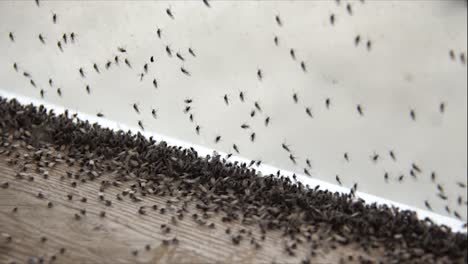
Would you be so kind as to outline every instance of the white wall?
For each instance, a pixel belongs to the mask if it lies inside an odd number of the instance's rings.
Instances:
[[[231,145],[236,144],[242,157],[258,160],[282,169],[302,173],[308,158],[312,166],[309,170],[314,177],[334,184],[337,173],[345,187],[358,183],[358,190],[422,209],[426,199],[435,212],[446,215],[445,206],[457,211],[466,222],[466,189],[458,187],[457,182],[467,183],[467,85],[466,64],[460,63],[459,54],[464,53],[466,59],[467,33],[466,1],[351,1],[353,15],[348,14],[345,0],[338,4],[334,1],[262,1],[212,1],[209,9],[200,1],[171,2],[127,1],[41,1],[38,8],[33,1],[1,1],[0,6],[0,78],[2,91],[35,98],[93,115],[99,112],[122,125],[137,126],[139,119],[147,130],[226,152],[234,152]],[[185,98],[192,98],[193,124],[183,112]],[[287,143],[297,159],[296,166],[290,161],[289,154],[282,149],[281,143]],[[75,32],[75,43],[63,44],[62,34]],[[443,201],[437,196],[436,182],[443,187],[449,201]],[[415,179],[408,173],[415,162],[422,170]],[[259,102],[262,112],[250,117],[255,101]],[[146,62],[149,68],[142,82],[139,76]],[[22,71],[29,72],[37,87],[33,87]],[[172,48],[174,56],[169,58],[165,50],[166,44]],[[361,117],[355,108],[360,103],[365,114]],[[435,184],[429,179],[432,171],[438,175]],[[289,51],[293,47],[298,60],[292,60]],[[455,50],[456,60],[450,60],[449,49]],[[439,111],[440,102],[445,102],[446,108],[443,114]],[[275,15],[279,15],[283,23],[281,27],[275,22]],[[388,154],[391,149],[395,152],[397,160],[393,161]],[[361,36],[361,43],[356,47],[354,41],[357,34]],[[184,63],[175,56],[178,51],[186,58]],[[180,66],[190,71],[190,77],[181,73]],[[416,122],[410,118],[410,109],[415,109]],[[138,103],[141,114],[137,114],[131,106]],[[377,163],[370,160],[374,153],[380,154]],[[294,104],[292,93],[298,93],[299,103]],[[325,107],[325,98],[331,98],[330,110]],[[117,47],[126,47],[127,54],[118,53]],[[306,116],[305,107],[310,108],[314,118]],[[263,121],[268,115],[272,120],[267,128]],[[242,123],[250,124],[251,130],[240,129]],[[262,82],[257,77],[258,67],[263,71]],[[245,104],[239,100],[239,91],[245,94]],[[213,143],[217,134],[223,136],[219,144]],[[190,46],[198,56],[192,57],[187,51]],[[300,61],[306,62],[307,72],[301,70]],[[156,29],[162,28],[162,39],[157,38]],[[228,107],[222,98],[226,93],[230,99]],[[174,20],[165,13],[168,7],[172,10]],[[115,54],[120,57],[120,66],[113,62]],[[333,27],[329,21],[332,12],[336,18]],[[131,69],[122,62],[127,57],[132,65]],[[79,67],[84,69],[87,78],[80,77]],[[366,43],[369,38],[372,42],[371,51],[367,50]],[[112,60],[110,70],[105,69],[106,60]],[[201,135],[195,133],[196,124],[201,125]],[[256,132],[255,143],[250,142],[251,132]],[[52,23],[52,13],[57,13],[57,24]],[[8,33],[13,32],[16,41],[10,42]],[[156,90],[151,83],[155,77],[159,83]],[[38,33],[44,36],[46,44],[39,42]],[[275,35],[279,37],[279,46],[275,46],[273,39]],[[99,64],[100,75],[93,68],[93,63]],[[60,39],[63,46],[63,53],[56,45]],[[40,88],[45,91],[45,99],[40,99]],[[389,183],[384,180],[384,172],[389,172]],[[61,98],[55,92],[59,86],[63,94]],[[15,61],[19,68],[19,74],[12,68]],[[396,179],[402,174],[406,175],[402,183]],[[91,94],[86,93],[85,86],[90,84]],[[150,112],[157,108],[157,120]],[[347,151],[350,161],[346,162],[343,155]],[[48,85],[49,78],[53,79],[53,88]],[[150,56],[154,56],[155,62],[149,63]],[[456,201],[462,196],[462,206]]]

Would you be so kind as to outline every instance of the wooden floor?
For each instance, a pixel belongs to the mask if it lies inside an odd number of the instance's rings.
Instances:
[[[42,174],[34,173],[34,169],[28,169],[23,175],[24,179],[18,179],[19,165],[8,164],[10,158],[0,153],[0,184],[8,183],[8,188],[0,188],[0,263],[22,263],[42,257],[45,262],[64,263],[299,263],[309,255],[310,243],[299,244],[295,256],[289,256],[284,249],[284,240],[279,232],[267,232],[264,242],[261,239],[259,229],[254,226],[243,226],[239,224],[223,223],[217,216],[209,219],[208,223],[214,222],[215,227],[201,226],[191,217],[194,212],[202,215],[200,211],[191,207],[182,219],[174,223],[171,219],[180,205],[167,206],[167,198],[151,196],[147,196],[140,202],[133,202],[126,196],[121,200],[116,199],[116,195],[133,183],[128,182],[118,187],[112,186],[104,192],[104,199],[113,202],[109,207],[98,196],[101,177],[96,181],[80,182],[75,188],[70,184],[73,180],[66,176],[67,165],[58,163],[50,168],[47,180]],[[348,260],[349,255],[354,255],[354,260],[358,261],[357,254],[377,261],[376,257],[369,255],[356,246],[350,245],[331,250],[325,243],[319,246],[318,254],[311,259],[311,263],[339,263],[342,258],[348,263],[353,262]],[[237,234],[241,228],[245,229],[244,238],[238,246],[232,243],[232,235]],[[169,208],[163,215],[159,210],[153,210],[152,205]],[[261,243],[261,248],[256,249],[250,242],[252,238]],[[170,233],[161,229],[162,223],[170,227]],[[145,215],[138,212],[141,206],[145,206]],[[164,244],[163,240],[171,240],[168,246]],[[225,234],[228,227],[231,231],[231,235]],[[178,244],[172,242],[173,237],[178,239]],[[72,200],[68,199],[67,194],[73,194]],[[39,192],[43,194],[43,199],[38,197]],[[106,217],[99,216],[103,210]],[[28,151],[24,149],[22,153],[27,155]],[[86,210],[85,214],[80,214],[82,209]],[[252,236],[248,235],[248,230],[252,231]],[[79,221],[75,215],[80,215]]]

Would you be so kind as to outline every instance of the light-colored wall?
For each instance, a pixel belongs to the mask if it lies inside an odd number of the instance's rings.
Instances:
[[[1,1],[0,6],[0,68],[1,90],[40,99],[40,88],[45,91],[44,101],[92,114],[103,113],[106,118],[135,127],[140,119],[146,129],[226,152],[234,152],[231,145],[236,144],[242,157],[259,160],[282,169],[303,173],[308,158],[311,162],[309,170],[313,177],[334,183],[337,173],[345,187],[358,183],[358,190],[421,208],[427,199],[436,213],[446,214],[445,205],[456,211],[466,220],[466,190],[459,187],[456,182],[467,183],[467,82],[466,67],[458,57],[463,52],[466,60],[467,34],[466,1],[351,1],[352,15],[348,14],[345,1],[270,1],[212,1],[210,9],[200,1],[169,2],[129,1],[41,1],[38,8],[33,1]],[[430,178],[432,170],[437,174],[436,182],[443,186],[449,201],[442,201],[437,195],[437,188]],[[192,98],[193,124],[183,111],[185,98]],[[288,144],[297,160],[296,166],[282,148],[281,143]],[[423,170],[414,179],[409,173],[413,162]],[[62,34],[76,34],[75,43],[63,43]],[[255,101],[259,102],[262,112],[250,117]],[[37,87],[33,87],[22,71],[29,72]],[[141,82],[140,75],[146,62],[149,68]],[[164,50],[168,44],[174,53],[170,58]],[[355,108],[360,103],[365,114],[361,117]],[[449,49],[455,50],[456,60],[450,60]],[[395,152],[397,161],[393,161],[388,154],[391,149]],[[280,15],[283,26],[277,26],[275,15]],[[297,58],[293,60],[288,52],[293,47]],[[141,113],[137,114],[131,106],[138,103]],[[238,99],[241,91],[246,95],[244,104]],[[119,53],[116,47],[126,47],[127,54]],[[300,61],[306,62],[307,72],[302,72]],[[415,109],[416,121],[410,118],[410,109]],[[177,51],[184,56],[184,63],[174,55]],[[105,70],[106,60],[112,60],[111,69]],[[298,93],[299,103],[294,104],[292,94]],[[305,107],[310,107],[313,117],[306,116]],[[445,102],[445,113],[439,111],[440,102]],[[128,58],[133,68],[125,66],[123,58]],[[180,67],[187,69],[191,76],[181,74]],[[195,58],[188,53],[189,46],[197,53]],[[80,77],[79,67],[84,69],[87,78]],[[257,68],[262,70],[263,80],[257,78]],[[331,99],[330,109],[325,108],[326,97]],[[370,160],[374,154],[380,154],[377,163]],[[174,19],[165,14],[167,7],[171,9]],[[223,137],[217,145],[213,141],[218,134]],[[57,13],[57,24],[52,23],[52,13]],[[335,25],[330,24],[330,14],[335,14]],[[45,37],[45,45],[38,40],[38,33]],[[252,128],[244,130],[239,127],[245,122]],[[265,128],[264,121],[267,116],[271,119],[269,126]],[[156,35],[157,27],[162,29],[161,40]],[[355,36],[360,34],[360,44],[355,46]],[[99,64],[100,75],[93,68],[93,63]],[[9,40],[9,32],[14,32],[15,42]],[[366,49],[367,39],[372,41],[371,50]],[[114,63],[114,55],[119,55],[120,65]],[[252,131],[256,134],[255,142],[249,141]],[[274,36],[278,36],[280,45],[274,46]],[[222,99],[226,93],[229,98],[229,106]],[[59,86],[63,94],[60,98],[55,91]],[[201,128],[200,136],[195,133],[197,123]],[[385,172],[390,173],[388,184],[384,179]],[[15,61],[19,69],[19,74],[12,68]],[[346,151],[349,156],[349,163],[342,157]],[[406,175],[401,183],[396,179],[402,174]],[[91,95],[86,93],[85,86],[90,85]],[[150,112],[157,108],[157,120]],[[158,83],[157,90],[152,84],[154,77]],[[463,201],[462,206],[456,201],[460,195]],[[53,88],[48,85],[49,78],[53,79]],[[63,52],[56,45],[61,40]],[[149,63],[150,56],[154,56],[155,62]]]

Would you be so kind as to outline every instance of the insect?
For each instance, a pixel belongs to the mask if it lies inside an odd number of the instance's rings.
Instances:
[[[233,148],[236,152],[237,153],[239,154],[239,152],[238,148],[236,144],[233,144]]]
[[[62,96],[62,92],[60,88],[57,89],[57,93],[61,98]]]
[[[140,114],[139,108],[137,104],[138,103],[134,103],[133,105],[133,109],[134,109],[136,113]]]
[[[41,98],[44,98],[45,91],[42,89],[41,88],[40,93]]]
[[[275,36],[274,38],[274,42],[277,47],[279,44],[279,40],[278,36]]]
[[[39,33],[38,37],[42,44],[45,44],[45,41],[41,33],[40,35]]]
[[[187,70],[182,67],[180,68],[181,70],[181,72],[188,76],[190,76],[190,74]]]
[[[465,65],[465,57],[464,53],[461,53],[460,55],[460,59],[463,65],[464,63]]]
[[[86,90],[89,95],[90,93],[90,86],[88,85],[86,85]]]
[[[450,58],[453,60],[455,59],[455,54],[453,50],[450,50],[449,53]]]
[[[389,178],[388,172],[385,172],[384,177],[385,181],[388,182],[388,178]]]
[[[228,153],[230,154],[227,154],[226,159],[230,159],[228,158],[232,157],[232,153]]]
[[[63,39],[65,44],[67,44],[67,36],[65,32],[62,37]]]
[[[414,163],[412,163],[412,167],[416,172],[421,173],[421,169],[418,167],[420,166],[418,166]]]
[[[196,55],[192,48],[188,48],[189,53],[194,57],[196,57]]]
[[[144,130],[144,128],[143,124],[141,120],[139,120],[138,123],[139,127],[143,130]]]
[[[250,114],[251,117],[254,117],[256,112],[254,111],[256,110],[252,110]]]
[[[197,134],[199,135],[200,133],[200,127],[198,124],[195,129]]]
[[[446,212],[450,214],[451,212],[450,208],[446,205],[445,208]]]
[[[18,67],[17,63],[14,63],[13,66],[14,70],[17,71],[18,71]]]
[[[12,43],[13,42],[15,41],[15,38],[12,32],[9,32],[9,37]]]
[[[303,72],[307,72],[306,65],[304,61],[301,61],[301,67],[303,71]]]
[[[209,0],[203,0],[203,2],[207,7],[211,7],[208,1]]]
[[[144,73],[141,73],[140,76],[140,81],[142,81],[144,77]]]
[[[441,198],[443,200],[447,200],[447,196],[443,194],[439,193],[438,194],[439,198]]]
[[[265,126],[268,126],[270,121],[270,117],[266,117],[265,120]]]
[[[148,71],[148,64],[144,64],[143,68],[145,73],[149,72]]]
[[[335,178],[339,185],[342,185],[341,181],[338,175],[337,174]]]
[[[239,97],[242,102],[244,102],[245,98],[244,97],[244,93],[242,91],[239,93]]]
[[[294,164],[296,164],[296,157],[295,157],[291,154],[290,153],[289,158],[293,163]]]
[[[373,162],[377,162],[379,158],[379,154],[374,153],[374,155],[372,157]]]
[[[250,136],[251,142],[253,142],[255,141],[256,134],[254,131],[253,134],[252,132]]]
[[[100,112],[98,112],[97,115],[97,117],[105,117],[103,116],[105,115]]]
[[[150,62],[153,63],[154,61],[154,57],[152,55],[150,58]]]
[[[28,72],[23,72],[23,75],[28,78],[31,76]]]
[[[363,110],[361,106],[361,105],[358,104],[357,106],[357,110],[360,115],[363,116]]]
[[[227,94],[225,94],[223,98],[226,105],[229,105],[229,100]]]
[[[57,21],[57,15],[54,13],[52,17],[52,20],[55,25]]]
[[[330,16],[330,22],[333,26],[335,21],[335,16],[336,15],[332,14]]]
[[[461,218],[460,214],[456,211],[454,211],[454,214],[456,218],[461,219]]]
[[[60,41],[59,42],[58,40],[57,45],[62,52],[63,52],[63,50],[62,45]]]
[[[174,17],[171,10],[168,8],[166,10],[167,15],[171,18],[174,19]]]
[[[107,61],[105,65],[106,69],[109,69],[111,66],[111,61]]]
[[[33,87],[36,87],[36,84],[35,83],[31,78],[30,82]]]
[[[192,123],[194,119],[193,114],[190,114],[189,117],[189,118]]]
[[[326,98],[325,103],[326,108],[329,109],[331,102],[330,103],[330,98]]]
[[[176,55],[180,60],[185,61],[185,60],[181,54],[180,53],[176,53]]]
[[[347,152],[345,152],[344,155],[345,160],[349,162],[349,157]]]
[[[442,113],[446,112],[445,111],[445,103],[443,102],[441,102],[439,106],[439,111]]]
[[[310,172],[305,168],[304,169],[304,173],[309,176],[311,176]]]
[[[93,67],[97,73],[100,73],[100,71],[97,64],[95,63],[94,62]]]
[[[410,110],[410,116],[413,121],[417,120],[416,119],[416,115],[414,110]]]
[[[416,178],[416,176],[413,170],[410,170],[410,175],[415,178]]]
[[[461,188],[466,188],[466,184],[465,184],[461,182],[457,182],[457,185]]]
[[[288,146],[284,143],[282,143],[282,148],[288,152],[291,152],[289,146]]]
[[[126,65],[130,68],[131,68],[131,65],[128,59],[126,58],[125,57],[124,61]]]
[[[79,68],[79,72],[82,78],[83,77],[84,79],[85,75],[83,68]]]
[[[192,106],[186,106],[184,110],[184,113],[188,113],[190,111],[191,107]]]
[[[118,65],[119,63],[119,58],[120,57],[116,56],[114,58],[115,63]]]
[[[216,143],[217,143],[221,140],[221,136],[219,134],[217,137],[216,135],[215,142]]]
[[[254,105],[256,109],[260,112],[262,112],[262,110],[258,102],[255,102]]]
[[[260,166],[262,162],[263,161],[259,160],[256,162],[256,166]]]
[[[352,9],[350,4],[348,3],[346,7],[347,10],[350,15],[352,15]]]
[[[262,80],[263,76],[261,69],[258,69],[257,72],[257,76],[260,81]]]
[[[39,0],[35,0],[35,1],[36,4],[39,8],[40,4]]]
[[[125,48],[121,47],[118,47],[118,51],[122,53],[126,53],[127,52]]]
[[[404,178],[404,175],[402,175],[404,174],[400,175],[398,179],[400,183]]]
[[[162,31],[159,27],[156,32],[157,32],[158,38],[160,38],[160,40],[162,35]]]
[[[431,210],[432,212],[432,207],[431,206],[427,200],[425,200],[424,203],[427,209]]]
[[[155,118],[156,120],[157,116],[157,110],[153,109],[152,108],[152,113],[151,111],[153,118]]]
[[[389,153],[390,157],[395,161],[396,161],[396,157],[394,153],[394,151],[390,150]]]
[[[282,26],[282,22],[280,17],[278,16],[280,15],[276,15],[275,18],[276,21],[279,26]]]
[[[434,183],[436,177],[436,173],[434,172],[432,172],[431,175],[431,179]]]
[[[305,110],[307,115],[312,118],[313,116],[309,107],[305,107],[307,108]]]
[[[242,129],[246,129],[250,128],[250,126],[246,124],[242,124],[241,127]]]
[[[309,159],[306,159],[306,163],[309,168],[311,168],[311,163]]]
[[[371,41],[369,39],[367,42],[367,49],[370,50],[372,45]]]
[[[156,79],[154,77],[153,82],[153,86],[156,88],[158,88],[158,84]]]
[[[73,31],[70,35],[71,40],[74,44],[75,40],[75,34]]]
[[[295,60],[296,60],[295,50],[294,49],[290,49],[290,55],[294,61]]]
[[[189,104],[193,102],[193,100],[191,99],[186,99],[183,101],[187,104]]]
[[[354,40],[355,46],[358,46],[360,42],[360,38],[361,39],[360,35],[357,35]]]

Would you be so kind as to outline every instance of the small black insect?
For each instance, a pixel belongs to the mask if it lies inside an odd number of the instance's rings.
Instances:
[[[465,58],[465,57],[464,53],[461,53],[460,55],[460,59],[463,65],[464,64],[466,63]]]
[[[311,163],[309,159],[306,159],[306,163],[309,168],[311,168]]]
[[[82,78],[83,77],[84,79],[85,75],[83,68],[79,68],[79,72]]]
[[[410,175],[415,178],[416,178],[415,172],[412,170],[410,170]]]
[[[128,51],[126,49],[122,47],[118,47],[118,51],[122,53],[126,53]]]
[[[226,105],[229,105],[229,100],[227,94],[225,94],[223,98]]]
[[[15,41],[15,38],[12,32],[9,32],[9,37],[12,43],[13,42]]]
[[[341,181],[338,175],[337,174],[335,178],[339,185],[342,185]]]
[[[247,129],[251,127],[247,124],[242,124],[241,127],[243,129]]]
[[[41,98],[44,98],[45,91],[42,89],[41,88],[40,93]]]
[[[217,137],[216,135],[215,142],[216,143],[217,143],[221,140],[221,136],[219,134]]]
[[[358,104],[357,106],[357,110],[360,115],[363,116],[363,110],[361,106],[361,105]]]
[[[379,158],[379,154],[374,153],[373,157],[372,155],[372,160],[373,162],[377,162]]]
[[[97,64],[95,63],[94,62],[93,67],[97,73],[100,73],[100,71]]]
[[[270,121],[270,117],[266,117],[265,122],[265,126],[268,126]]]
[[[203,2],[206,6],[210,8],[211,7],[208,1],[209,0],[203,0]]]
[[[372,44],[370,40],[368,40],[367,43],[367,49],[370,50],[371,50],[371,48]]]
[[[275,36],[274,38],[274,42],[277,47],[279,44],[279,40],[278,36]]]
[[[73,31],[70,35],[70,37],[73,44],[75,41],[75,34]]]
[[[156,78],[154,78],[153,81],[153,86],[156,88],[158,88],[158,84]]]
[[[434,183],[436,177],[436,173],[434,172],[432,172],[431,175],[431,179]]]
[[[146,64],[148,63],[144,64],[143,68],[145,73],[149,72],[148,71],[148,64]]]
[[[454,209],[454,214],[456,218],[461,219],[461,218],[460,214],[456,211]]]
[[[200,127],[198,124],[195,129],[197,134],[199,135],[200,133]]]
[[[39,7],[40,5],[40,1],[39,0],[35,0],[36,5]]]
[[[184,57],[179,53],[176,53],[176,55],[180,60],[185,61]]]
[[[389,152],[390,157],[395,161],[396,161],[396,157],[393,151],[391,149]]]
[[[330,103],[330,98],[326,98],[325,103],[326,108],[329,109],[331,102]]]
[[[253,142],[255,141],[256,134],[254,131],[253,134],[252,132],[250,136],[251,142]]]
[[[307,72],[307,70],[306,65],[304,61],[301,61],[301,67],[303,71],[303,72]]]
[[[105,65],[106,69],[109,69],[111,66],[112,61],[111,63],[111,61],[107,61]]]
[[[43,34],[39,34],[38,37],[42,44],[45,44],[45,41],[43,36],[41,35]]]
[[[457,185],[461,188],[466,188],[466,184],[465,184],[462,182],[457,182]]]
[[[28,78],[32,77],[31,76],[28,72],[23,72],[23,75]]]
[[[58,88],[57,91],[56,91],[59,96],[62,97],[62,92],[60,88]]]
[[[191,99],[186,99],[183,101],[187,104],[189,104],[193,102],[193,100]]]
[[[398,179],[400,183],[404,178],[404,175],[402,175],[404,174],[400,175]]]
[[[290,55],[294,61],[295,60],[296,60],[295,50],[294,49],[290,49]]]
[[[360,38],[361,39],[360,35],[357,35],[354,40],[355,46],[358,46],[360,42]]]
[[[418,167],[420,166],[418,166],[414,163],[412,163],[412,167],[416,172],[421,173],[421,169]]]
[[[445,103],[443,102],[441,102],[439,106],[439,109],[440,113],[444,113],[445,111]]]
[[[280,15],[276,15],[275,18],[276,21],[279,26],[282,26],[282,22],[280,17],[278,16]]]
[[[36,84],[35,83],[31,78],[30,83],[33,87],[36,87]]]
[[[13,67],[16,72],[18,72],[18,67],[17,63],[15,63],[14,62]]]
[[[143,130],[144,130],[144,128],[143,124],[141,120],[139,120],[138,123],[139,127]]]
[[[161,40],[162,32],[162,31],[159,27],[157,30],[158,39],[159,37]]]
[[[103,116],[105,115],[100,112],[99,111],[96,115],[98,116],[96,117],[105,117]]]
[[[350,15],[352,15],[352,9],[350,4],[348,3],[346,7],[347,10]]]
[[[187,70],[182,67],[180,68],[181,70],[181,72],[188,76],[190,76],[190,74]]]
[[[260,112],[262,112],[262,110],[258,102],[256,102],[258,101],[254,102],[254,105],[256,109]]]
[[[114,58],[115,63],[118,65],[119,63],[119,58],[120,57],[116,56]]]
[[[252,110],[250,114],[251,117],[254,117],[256,112],[254,111],[256,110]]]
[[[193,114],[190,114],[189,117],[189,118],[192,123],[194,119]]]
[[[90,93],[90,86],[88,85],[86,85],[86,90],[89,95]]]
[[[385,172],[384,177],[385,181],[388,182],[388,178],[389,178],[388,172]]]
[[[60,41],[59,42],[58,40],[57,45],[62,52],[63,52],[63,50],[62,45]]]
[[[262,80],[263,76],[261,69],[258,69],[257,72],[257,76],[260,81]]]
[[[447,196],[441,193],[436,194],[440,197],[438,198],[441,198],[442,200],[446,200],[449,198]]]
[[[298,101],[298,97],[297,93],[294,93],[293,96],[293,100],[297,105]]]
[[[239,97],[242,102],[244,102],[244,93],[242,91],[239,93]]]
[[[345,152],[344,155],[345,160],[349,162],[349,157],[347,152]]]
[[[446,204],[445,209],[448,214],[452,213],[451,212],[451,210],[450,209]]]
[[[188,48],[189,53],[194,57],[196,57],[196,55],[192,48]]]
[[[167,15],[171,18],[174,19],[174,17],[171,10],[168,8],[166,10]]]
[[[65,32],[62,37],[63,40],[66,45],[67,43],[67,36]]]
[[[154,57],[152,55],[150,58],[150,62],[153,63],[154,61]]]
[[[309,176],[311,176],[310,172],[305,168],[304,169],[304,173]]]
[[[139,108],[137,104],[135,103],[134,102],[133,107],[136,113],[140,114]]]
[[[54,13],[52,17],[52,20],[55,25],[57,21],[57,15]]]
[[[424,202],[427,209],[431,210],[432,212],[432,207],[431,206],[427,200],[424,201]]]
[[[307,108],[305,110],[307,115],[312,118],[313,116],[309,107],[305,107]]]
[[[291,152],[289,146],[284,143],[282,143],[282,148],[288,152]]]
[[[184,113],[188,113],[191,109],[191,106],[186,106],[184,110]]]
[[[416,119],[416,115],[414,110],[410,110],[410,116],[413,121],[417,120]]]
[[[239,152],[238,148],[236,144],[233,144],[233,148],[236,152],[237,153],[239,154]]]
[[[232,153],[228,153],[230,154],[227,154],[226,159],[230,159],[228,158],[232,157]]]
[[[152,113],[151,111],[153,118],[157,119],[157,110],[156,109],[152,109]]]
[[[293,163],[294,164],[296,164],[296,157],[295,157],[291,154],[290,153],[289,158]]]
[[[130,63],[128,59],[126,58],[125,57],[124,61],[126,65],[130,68],[132,68]]]
[[[330,16],[330,22],[333,26],[335,21],[335,16],[336,15],[332,14]]]

